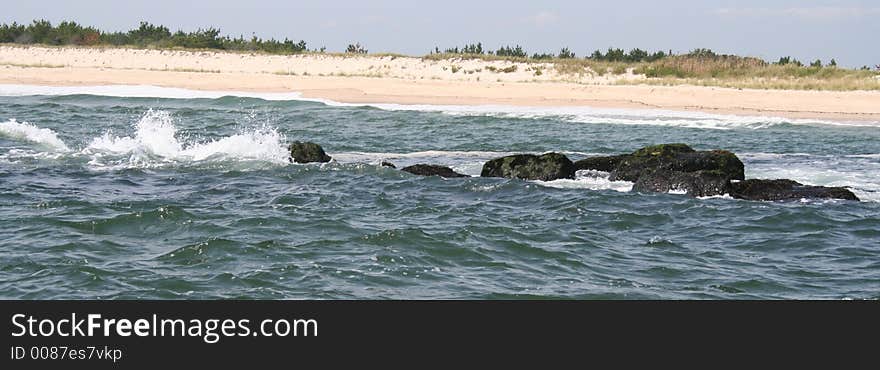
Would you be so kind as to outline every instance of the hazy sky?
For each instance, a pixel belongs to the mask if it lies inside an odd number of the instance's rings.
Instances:
[[[631,0],[602,1],[550,0],[526,2],[492,0],[484,1],[443,0],[439,1],[391,0],[371,1],[341,0],[305,1],[259,0],[132,0],[26,1],[6,0],[0,15],[0,22],[29,22],[37,17],[56,22],[67,19],[109,30],[129,30],[142,20],[167,25],[173,30],[213,26],[221,29],[222,34],[283,38],[304,39],[313,48],[325,46],[332,51],[341,51],[348,43],[361,42],[372,52],[388,51],[416,55],[426,54],[436,46],[443,48],[479,41],[493,49],[504,44],[521,44],[528,52],[550,52],[567,45],[580,56],[611,46],[625,48],[684,51],[699,47],[774,60],[783,55],[791,55],[803,61],[836,58],[844,66],[880,65],[880,0],[795,1],[783,0],[763,0],[728,1],[724,0],[680,1]]]

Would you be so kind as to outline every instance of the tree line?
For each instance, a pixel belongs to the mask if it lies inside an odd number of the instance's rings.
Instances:
[[[190,32],[180,30],[173,32],[167,27],[142,21],[137,28],[128,31],[114,32],[104,32],[93,27],[81,25],[71,21],[64,21],[54,26],[47,20],[36,20],[27,25],[15,23],[0,25],[0,43],[95,46],[100,45],[154,47],[172,47],[251,51],[259,51],[277,54],[292,54],[308,51],[306,41],[294,41],[286,38],[282,41],[273,38],[263,39],[254,36],[250,38],[221,36],[219,29],[211,27]]]
[[[219,29],[211,27],[189,32],[180,31],[172,32],[168,27],[141,21],[137,28],[126,31],[105,32],[90,26],[84,26],[72,21],[63,21],[56,25],[46,20],[35,20],[29,25],[14,23],[0,25],[0,43],[63,45],[81,45],[85,46],[102,45],[171,48],[175,47],[243,51],[258,51],[275,54],[295,54],[309,51],[307,43],[303,40],[295,41],[286,38],[282,40],[260,38],[254,35],[250,38],[221,36]],[[578,56],[567,47],[563,48],[557,53],[537,53],[529,54],[521,45],[506,45],[494,50],[487,49],[481,42],[441,50],[438,46],[430,54],[450,54],[466,56],[487,55],[502,57],[541,60],[564,59],[573,59]],[[628,51],[618,48],[609,48],[605,51],[597,50],[584,58],[593,61],[631,63],[654,62],[677,56],[672,50],[651,52],[637,48]],[[742,58],[737,56],[718,54],[709,49],[696,49],[681,55],[692,58],[712,60]],[[802,62],[788,55],[772,63],[776,65],[791,65],[799,67],[806,66]],[[837,67],[837,61],[832,58],[827,64],[818,59],[808,64],[812,68]],[[359,43],[348,45],[346,53],[367,54],[367,49]],[[316,51],[325,52],[323,47]],[[880,70],[880,65],[875,67]],[[866,65],[863,69],[869,69]]]

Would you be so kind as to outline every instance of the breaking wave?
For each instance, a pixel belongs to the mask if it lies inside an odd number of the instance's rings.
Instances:
[[[434,112],[450,115],[473,116],[484,116],[525,119],[555,119],[576,123],[599,124],[648,125],[720,130],[739,129],[760,129],[787,124],[880,127],[880,122],[868,121],[837,121],[759,116],[744,116],[658,109],[640,109],[573,107],[536,107],[489,105],[466,106],[462,105],[424,105],[360,103],[343,103],[325,99],[305,98],[298,92],[263,93],[236,91],[209,91],[141,85],[77,86],[66,87],[0,84],[0,96],[57,95],[78,95],[83,94],[100,96],[183,99],[214,99],[229,96],[277,101],[300,101],[315,102],[338,107],[371,107],[392,111],[411,111]]]
[[[284,144],[287,139],[275,129],[265,127],[245,130],[237,134],[203,142],[196,142],[182,137],[178,132],[170,113],[160,110],[148,110],[134,126],[134,133],[130,136],[116,136],[109,131],[98,137],[93,138],[86,147],[74,152],[49,129],[37,127],[28,123],[20,123],[13,120],[0,124],[0,133],[5,136],[42,145],[56,151],[72,152],[73,156],[86,156],[89,160],[89,164],[96,168],[141,167],[155,167],[179,163],[189,163],[209,161],[255,161],[282,164],[288,163],[289,154]],[[30,152],[17,150],[10,153],[19,156]],[[43,157],[41,152],[31,153],[33,157]]]
[[[65,152],[70,150],[66,144],[61,140],[53,130],[45,128],[40,128],[27,122],[17,122],[14,118],[4,122],[0,122],[0,135],[14,139],[21,140],[40,145],[54,151],[58,151]]]

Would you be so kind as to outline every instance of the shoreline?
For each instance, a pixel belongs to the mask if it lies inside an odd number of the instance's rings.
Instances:
[[[521,80],[530,76],[521,65],[516,73],[494,73],[484,69],[493,65],[518,64],[504,61],[426,61],[412,57],[310,55],[276,56],[214,52],[174,51],[127,49],[54,48],[0,46],[0,84],[55,86],[145,85],[207,91],[238,91],[268,93],[300,93],[304,98],[323,99],[342,103],[422,105],[496,105],[526,107],[575,107],[657,109],[748,116],[761,116],[838,121],[875,122],[880,126],[880,91],[759,90],[683,85],[678,86],[620,85],[604,76],[583,76],[577,81],[560,81],[549,72],[538,79]],[[453,72],[444,64],[458,63],[474,73]]]

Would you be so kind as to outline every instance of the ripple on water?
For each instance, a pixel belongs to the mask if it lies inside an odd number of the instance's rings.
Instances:
[[[0,97],[0,155],[0,298],[174,299],[249,298],[643,299],[679,299],[878,298],[880,203],[871,195],[880,191],[880,132],[873,128],[668,113],[566,112],[433,111],[411,107],[330,106],[312,102],[270,101],[252,98],[186,99],[120,98],[81,95],[61,97]],[[470,175],[478,175],[485,160],[505,154],[561,151],[576,160],[591,155],[624,153],[658,142],[687,142],[699,149],[725,148],[742,154],[748,177],[789,177],[803,183],[852,187],[866,202],[747,202],[727,198],[695,199],[673,194],[630,193],[631,183],[608,181],[608,174],[581,170],[575,179],[544,182],[472,177],[459,179],[414,176],[378,165],[388,159],[400,166],[421,163],[443,164]],[[305,140],[320,143],[336,161],[324,164],[291,164],[286,161],[286,141]]]

